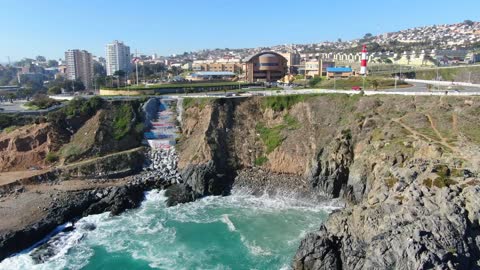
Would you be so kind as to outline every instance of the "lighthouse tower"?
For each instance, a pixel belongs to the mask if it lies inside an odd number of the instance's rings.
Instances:
[[[361,54],[361,62],[360,75],[362,75],[366,76],[367,72],[367,52],[366,45],[363,45],[362,51]]]

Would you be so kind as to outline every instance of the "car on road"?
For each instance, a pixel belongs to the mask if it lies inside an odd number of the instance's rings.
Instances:
[[[362,87],[358,86],[354,86],[350,89],[354,90],[359,91],[363,90],[362,89]]]

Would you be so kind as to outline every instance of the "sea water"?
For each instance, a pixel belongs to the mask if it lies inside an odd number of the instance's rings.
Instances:
[[[254,196],[247,192],[235,191],[231,196],[221,197],[207,197],[194,202],[166,208],[164,191],[152,191],[145,194],[146,198],[139,209],[129,210],[118,216],[112,217],[107,213],[85,217],[75,224],[76,229],[58,237],[56,254],[45,262],[37,265],[31,258],[29,250],[9,258],[0,263],[0,269],[160,269],[289,269],[296,250],[302,238],[305,234],[318,228],[336,206],[331,203],[314,203],[286,197]]]

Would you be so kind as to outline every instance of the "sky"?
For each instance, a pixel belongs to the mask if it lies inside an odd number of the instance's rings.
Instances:
[[[346,40],[362,37],[366,33],[380,34],[420,26],[462,22],[467,19],[480,21],[480,1],[476,0],[354,0],[332,1],[317,0],[130,0],[0,0],[0,21],[2,37],[0,39],[0,63],[7,62],[8,56],[13,61],[28,57],[33,58],[39,54],[51,59],[63,58],[67,49],[84,49],[98,56],[104,56],[106,44],[114,40],[121,40],[131,47],[131,51],[146,54],[168,55],[203,49],[257,47],[284,44],[302,44],[341,39]]]

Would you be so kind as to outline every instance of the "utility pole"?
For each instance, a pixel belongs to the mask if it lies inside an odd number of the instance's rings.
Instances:
[[[135,58],[136,74],[136,84],[138,87],[139,82],[138,73],[138,54],[136,49],[135,52]]]

